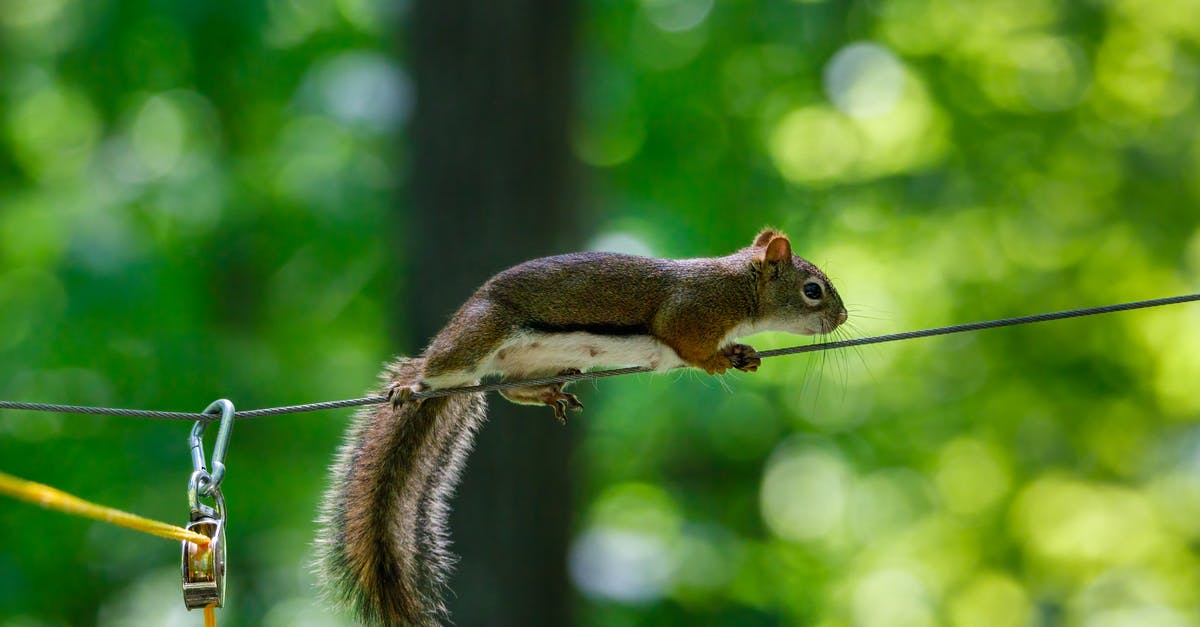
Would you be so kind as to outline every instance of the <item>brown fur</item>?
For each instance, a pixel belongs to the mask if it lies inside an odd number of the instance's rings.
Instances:
[[[843,304],[823,273],[810,263],[794,255],[787,236],[773,229],[764,229],[750,246],[725,257],[678,260],[603,253],[577,253],[533,260],[501,272],[482,286],[459,310],[426,350],[429,376],[471,368],[519,329],[594,329],[650,334],[673,348],[685,362],[712,374],[726,371],[731,365],[720,344],[730,331],[743,322],[769,315],[803,315],[823,308],[830,330],[835,326]],[[816,309],[803,303],[798,294],[804,280],[815,276],[828,285],[832,297]]]
[[[318,544],[320,568],[330,594],[339,602],[350,606],[365,625],[439,626],[447,618],[441,595],[452,560],[447,548],[445,525],[449,500],[476,430],[485,418],[485,398],[478,393],[411,402],[393,410],[389,403],[359,411],[333,466],[331,486],[324,500]],[[388,386],[420,381],[422,360],[402,358],[390,366],[383,376]]]
[[[764,229],[748,247],[721,258],[674,260],[601,253],[582,253],[532,260],[497,274],[467,300],[419,358],[397,360],[383,375],[389,390],[420,390],[431,377],[475,376],[478,365],[516,334],[532,331],[544,333],[583,331],[596,334],[651,336],[670,347],[687,364],[715,374],[734,368],[753,371],[759,365],[751,346],[727,343],[732,332],[747,323],[818,320],[821,332],[829,332],[846,318],[840,297],[819,268],[793,254],[788,237],[773,229]],[[359,412],[338,455],[321,517],[320,558],[326,579],[337,599],[352,606],[361,620],[371,625],[436,625],[447,618],[441,596],[450,564],[445,528],[448,502],[476,430],[484,419],[484,395],[477,393],[406,403],[394,410],[389,403]],[[562,420],[565,410],[583,407],[558,385],[505,390],[510,401],[550,404]],[[826,291],[822,301],[812,306],[801,295],[807,281],[819,281]],[[552,368],[546,372],[503,372],[509,376],[538,376],[557,372]]]
[[[756,237],[752,244],[752,247],[764,247],[769,243],[771,239],[782,236],[782,233],[775,229],[770,227],[765,227]]]

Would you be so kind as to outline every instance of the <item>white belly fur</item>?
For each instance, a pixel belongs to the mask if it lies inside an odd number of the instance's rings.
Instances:
[[[642,366],[661,371],[686,365],[671,348],[649,335],[618,336],[593,334],[584,332],[558,333],[527,332],[513,337],[482,361],[474,372],[457,371],[426,379],[424,383],[433,389],[476,384],[486,375],[501,375],[511,378],[548,375],[570,368],[585,370],[594,367]],[[722,342],[722,346],[736,338],[767,330],[790,330],[787,325],[781,325],[770,319],[753,323],[743,323],[731,331]]]
[[[593,334],[584,332],[556,333],[528,332],[512,338],[496,350],[482,365],[478,375],[501,374],[510,376],[552,373],[569,368],[584,370],[599,366],[642,366],[661,371],[684,365],[673,349],[649,335],[618,336]]]

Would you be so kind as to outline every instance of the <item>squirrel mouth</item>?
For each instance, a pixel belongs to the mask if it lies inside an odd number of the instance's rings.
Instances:
[[[835,330],[839,326],[846,321],[847,316],[845,311],[840,312],[836,320],[822,319],[818,321],[816,330],[811,327],[805,327],[803,334],[808,335],[828,334]]]

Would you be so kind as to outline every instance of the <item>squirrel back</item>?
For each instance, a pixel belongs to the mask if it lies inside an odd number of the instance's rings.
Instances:
[[[441,597],[453,558],[447,548],[447,502],[455,488],[475,432],[486,417],[486,401],[482,392],[428,399],[395,407],[388,403],[360,409],[332,467],[331,485],[324,498],[318,540],[318,566],[329,594],[337,601],[352,608],[360,621],[368,625],[410,625],[417,627],[440,625],[449,618]],[[401,358],[389,366],[382,376],[387,387],[419,382],[423,364],[421,358]]]

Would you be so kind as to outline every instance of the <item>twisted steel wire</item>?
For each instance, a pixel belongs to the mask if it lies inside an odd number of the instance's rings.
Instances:
[[[765,358],[914,339],[1087,316],[1200,301],[1200,293],[1147,300],[953,325],[863,338],[851,339],[759,351],[754,356]],[[429,390],[412,394],[412,399],[422,399],[477,392],[490,392],[519,387],[592,380],[609,377],[652,372],[649,367],[629,367],[521,380],[504,380],[463,387]],[[146,410],[8,401],[0,401],[0,409],[19,410],[171,420],[200,421],[213,421],[220,417],[204,413]],[[388,402],[388,396],[376,395],[366,397],[248,410],[236,411],[235,417],[241,419],[344,408]]]

